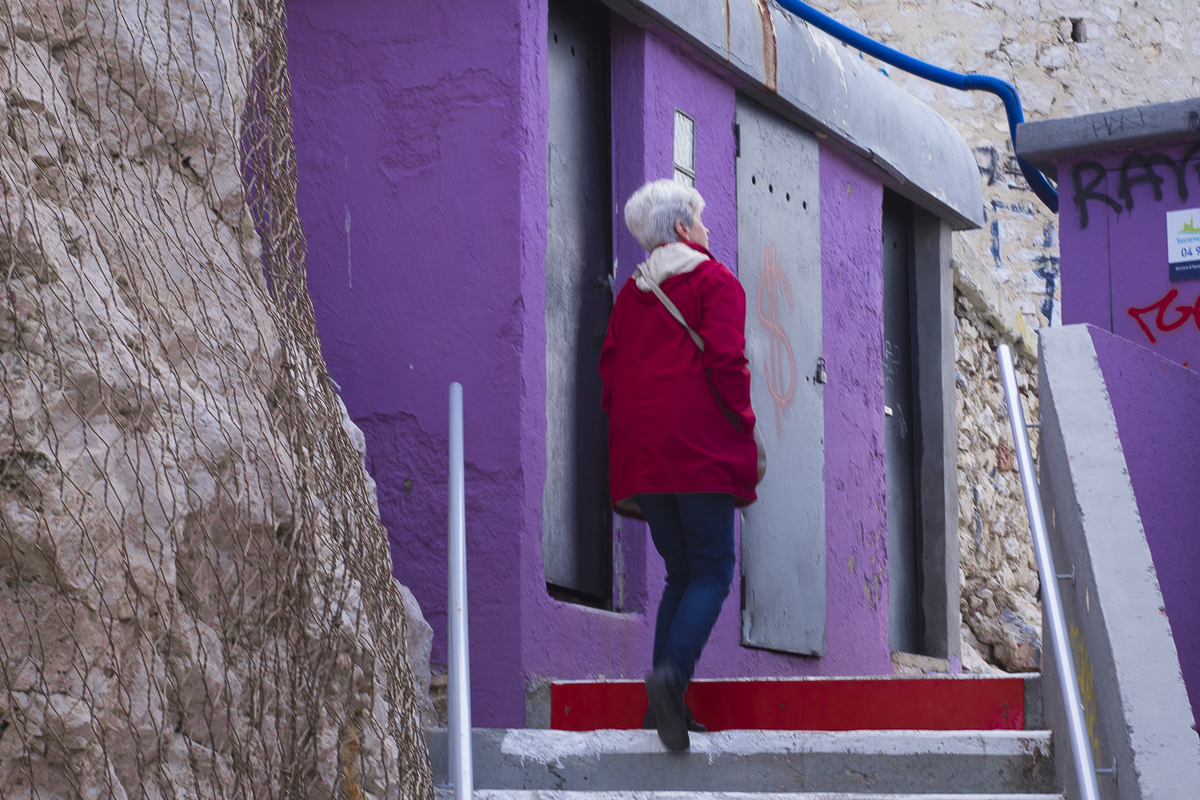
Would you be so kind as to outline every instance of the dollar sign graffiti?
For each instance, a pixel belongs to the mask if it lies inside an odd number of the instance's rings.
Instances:
[[[779,305],[781,288],[789,308],[793,305],[792,291],[787,277],[777,264],[775,246],[764,247],[765,266],[759,280],[757,292],[757,305],[760,322],[769,333],[770,339],[769,355],[764,366],[765,377],[769,391],[775,403],[777,434],[782,439],[782,413],[793,399],[796,386],[796,371],[794,354],[788,338],[780,324]],[[784,384],[785,362],[789,381]]]

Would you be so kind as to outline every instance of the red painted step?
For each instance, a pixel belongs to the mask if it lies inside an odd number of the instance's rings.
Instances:
[[[697,720],[713,731],[736,729],[845,731],[849,730],[968,730],[1023,729],[1025,720],[1024,679],[984,677],[887,677],[879,678],[796,678],[720,680],[693,680],[685,697]],[[640,728],[648,705],[642,681],[567,681],[551,683],[551,729],[576,731]]]

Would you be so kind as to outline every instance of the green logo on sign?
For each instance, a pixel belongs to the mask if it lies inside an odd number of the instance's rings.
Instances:
[[[1187,222],[1179,232],[1181,234],[1185,233],[1200,234],[1200,228],[1195,227],[1194,217]]]

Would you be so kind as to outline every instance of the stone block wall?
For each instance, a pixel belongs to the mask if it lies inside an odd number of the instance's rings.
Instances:
[[[997,359],[997,347],[1004,342],[1013,348],[1018,383],[1028,422],[1038,421],[1036,342],[1033,332],[1023,325],[1024,318],[964,238],[956,237],[955,257],[956,373],[960,572],[960,603],[963,637],[963,666],[970,671],[986,671],[991,664],[1008,671],[1039,670],[1041,659],[1041,617],[1038,576]],[[1036,458],[1038,429],[1030,429],[1031,442]]]
[[[876,0],[812,0],[813,4],[840,21],[903,52],[948,69],[991,75],[1012,82],[1019,90],[1027,120],[1076,115],[1150,103],[1180,100],[1200,94],[1200,29],[1191,21],[1197,7],[1174,0],[901,0],[895,3]],[[1000,280],[1030,325],[1059,323],[1058,221],[1029,190],[1016,165],[1002,103],[993,95],[944,88],[880,63],[890,78],[952,122],[974,150],[984,184],[986,226],[965,236]]]

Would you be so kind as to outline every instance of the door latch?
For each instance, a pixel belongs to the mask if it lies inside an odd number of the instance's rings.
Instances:
[[[815,373],[814,382],[822,385],[827,383],[827,374],[825,360],[823,357],[818,358],[816,374]]]

